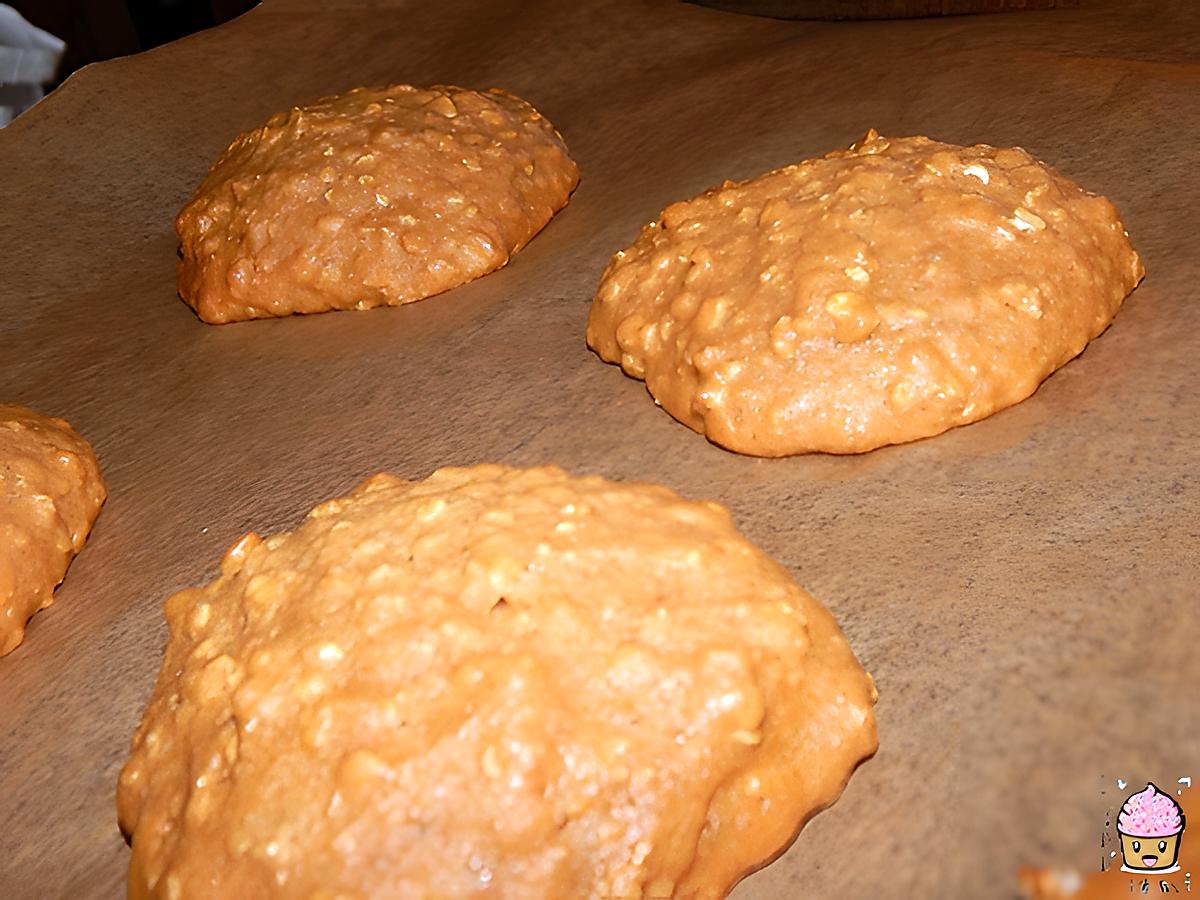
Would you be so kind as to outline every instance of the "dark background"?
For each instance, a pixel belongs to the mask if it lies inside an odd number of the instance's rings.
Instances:
[[[72,72],[86,64],[142,51],[230,20],[254,7],[260,0],[6,0],[30,22],[64,40],[67,46],[56,80],[46,87],[54,87]],[[929,16],[961,13],[1060,8],[1080,5],[1081,0],[690,0],[695,3],[736,12],[784,18],[879,18]]]
[[[57,77],[48,87],[56,85],[77,69],[86,64],[142,51],[232,19],[256,5],[259,0],[6,0],[29,21],[65,41],[67,46]]]

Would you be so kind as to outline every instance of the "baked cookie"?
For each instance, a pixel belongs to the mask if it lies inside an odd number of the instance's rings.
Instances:
[[[483,467],[440,470],[421,483],[377,475],[349,494],[316,507],[296,531],[266,538],[248,534],[228,552],[216,582],[176,594],[165,603],[170,633],[163,667],[118,785],[119,820],[132,845],[129,896],[462,897],[715,897],[786,845],[809,815],[834,801],[857,763],[875,750],[874,689],[830,614],[736,531],[723,507],[685,501],[664,487],[571,477],[560,470]]]
[[[74,556],[81,550],[107,493],[92,447],[62,419],[50,417],[16,404],[0,404],[0,657],[9,653],[22,642],[27,621],[37,612],[53,604],[55,587],[61,582]]]
[[[1085,191],[1018,148],[960,147],[920,137],[886,139],[871,131],[851,148],[717,188],[669,207],[608,265],[591,309],[586,339],[599,356],[646,382],[649,392],[673,417],[728,449],[762,457],[812,452],[853,453],[937,434],[1019,402],[1106,327],[1145,272],[1110,201]]]
[[[178,269],[180,294],[204,321],[214,324],[262,317],[405,304],[456,287],[501,267],[565,205],[579,175],[557,131],[527,103],[497,88],[483,93],[450,86],[423,88],[400,85],[378,89],[357,89],[273,116],[265,125],[234,140],[175,219],[182,251]]]

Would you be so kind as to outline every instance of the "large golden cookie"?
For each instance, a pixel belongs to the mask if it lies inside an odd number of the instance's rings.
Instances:
[[[92,447],[62,419],[49,417],[19,405],[0,404],[0,657],[9,653],[22,642],[27,621],[37,612],[53,604],[55,587],[62,581],[74,556],[81,550],[107,493]]]
[[[787,844],[809,815],[835,800],[855,765],[876,748],[872,685],[830,614],[736,531],[723,507],[684,501],[667,488],[570,477],[559,469],[442,469],[421,483],[376,475],[347,496],[317,506],[296,531],[267,538],[247,535],[226,555],[218,581],[174,595],[165,605],[170,635],[160,676],[119,781],[119,818],[133,849],[129,881],[131,897],[570,897],[714,897]]]
[[[1020,149],[954,146],[919,137],[885,139],[872,132],[848,149],[724,186],[671,206],[608,266],[591,309],[587,340],[602,358],[645,380],[650,393],[672,416],[726,448],[754,455],[777,456],[815,451],[851,453],[934,435],[1019,402],[1106,327],[1144,272],[1112,203],[1079,187]]]
[[[579,175],[554,127],[525,102],[501,90],[478,92],[444,85],[425,89],[401,85],[379,89],[358,89],[274,116],[263,127],[238,137],[216,163],[175,220],[180,239],[179,292],[205,322],[219,323],[264,317],[409,303],[455,287],[500,268],[565,205]]]

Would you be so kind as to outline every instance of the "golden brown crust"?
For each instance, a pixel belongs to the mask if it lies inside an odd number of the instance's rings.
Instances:
[[[81,550],[107,493],[91,446],[62,419],[50,417],[16,404],[0,404],[0,657],[9,653],[22,642],[27,621],[37,612],[53,604],[55,587],[61,582],[74,556]]]
[[[484,467],[440,470],[417,484],[382,475],[313,510],[298,530],[262,540],[250,534],[229,551],[216,582],[168,599],[169,642],[159,679],[117,789],[120,823],[132,839],[130,896],[284,896],[714,897],[784,846],[808,815],[835,800],[855,765],[876,749],[872,686],[831,616],[776,564],[739,535],[721,506],[685,502],[666,488],[568,476],[560,470]]]
[[[358,89],[276,115],[260,128],[238,137],[219,159],[175,220],[180,240],[179,293],[204,321],[216,324],[254,318],[408,303],[451,289],[501,267],[564,206],[579,177],[558,132],[527,103],[499,89],[481,93],[447,85],[424,88],[400,85],[377,89]]]
[[[1144,272],[1111,202],[1083,190],[1022,150],[954,146],[920,137],[885,139],[872,132],[851,148],[710,191],[671,206],[607,266],[587,323],[588,344],[602,357],[645,381],[651,394],[674,417],[724,447],[748,454],[774,456],[817,451],[851,453],[924,437],[977,420],[1023,399],[1106,327]]]

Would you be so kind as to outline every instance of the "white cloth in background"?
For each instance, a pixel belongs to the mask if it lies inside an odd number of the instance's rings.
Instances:
[[[0,3],[0,127],[6,125],[21,112],[36,103],[43,95],[43,86],[54,79],[65,47],[62,40],[30,24],[15,9]]]

